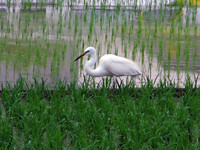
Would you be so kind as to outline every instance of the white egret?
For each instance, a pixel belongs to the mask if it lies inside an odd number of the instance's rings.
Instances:
[[[118,82],[116,77],[125,76],[137,76],[142,74],[142,73],[139,67],[136,63],[131,60],[118,56],[112,54],[108,54],[101,57],[99,62],[99,66],[95,69],[93,69],[97,59],[97,55],[96,50],[94,47],[88,47],[84,52],[83,54],[82,54],[74,60],[76,61],[85,55],[90,55],[90,59],[86,62],[84,67],[86,72],[91,76],[94,77],[110,76],[115,78],[117,83],[120,89],[120,86]]]

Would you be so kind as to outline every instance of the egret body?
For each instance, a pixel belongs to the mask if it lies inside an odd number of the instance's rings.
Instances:
[[[85,55],[90,55],[90,59],[86,62],[84,67],[86,72],[91,76],[94,77],[110,76],[114,77],[127,76],[137,76],[142,74],[141,70],[140,69],[136,63],[131,60],[127,59],[123,57],[117,56],[112,54],[108,54],[101,57],[99,61],[99,66],[95,69],[93,69],[97,59],[97,55],[96,50],[94,47],[88,47],[84,52],[83,54],[82,54],[74,60],[76,61]],[[117,81],[117,83],[119,87],[119,83]]]

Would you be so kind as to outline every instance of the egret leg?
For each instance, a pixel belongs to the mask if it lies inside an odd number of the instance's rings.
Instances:
[[[116,78],[117,77],[113,76],[113,89],[115,89],[115,86]]]
[[[115,80],[114,78],[113,85],[113,89],[115,89]]]
[[[115,80],[120,90],[121,90],[121,87],[116,77]]]
[[[117,84],[119,89],[121,90],[121,87],[117,79],[118,78],[114,76],[113,79],[113,89],[115,89],[115,81]]]

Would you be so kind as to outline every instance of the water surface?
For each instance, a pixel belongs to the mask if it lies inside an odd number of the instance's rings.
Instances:
[[[72,80],[76,80],[81,83],[85,74],[83,66],[87,58],[75,63],[73,61],[83,50],[89,46],[95,47],[98,51],[98,57],[110,53],[129,58],[137,62],[141,67],[144,74],[139,79],[135,79],[138,86],[144,81],[146,76],[153,80],[159,81],[165,78],[177,83],[181,86],[184,86],[186,77],[190,76],[192,80],[199,75],[199,68],[200,32],[199,27],[200,19],[200,8],[188,7],[177,7],[165,6],[165,8],[147,9],[138,10],[138,9],[95,9],[79,9],[66,6],[62,7],[56,7],[51,5],[41,8],[39,7],[23,8],[21,4],[9,7],[2,5],[0,9],[0,21],[1,25],[0,38],[0,62],[0,80],[3,84],[7,81],[13,84],[21,76],[25,78],[27,82],[33,82],[34,78],[39,80],[44,77],[46,82],[53,85],[59,80],[66,80],[69,84]],[[102,78],[94,78],[97,83],[102,83]],[[122,77],[123,82],[126,83],[127,78]]]

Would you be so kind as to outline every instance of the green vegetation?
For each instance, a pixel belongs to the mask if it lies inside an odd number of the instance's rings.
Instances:
[[[157,8],[154,4],[159,2],[155,0],[144,9],[135,2],[125,5],[122,0],[110,5],[107,1],[103,1],[96,7],[95,1],[85,2],[80,11],[76,0],[70,0],[65,7],[62,0],[53,0],[51,4],[46,7],[46,0],[39,0],[37,4],[33,4],[30,0],[24,0],[20,12],[16,9],[10,7],[14,4],[8,0],[8,12],[1,11],[0,16],[0,72],[2,84],[0,94],[0,149],[7,149],[199,149],[200,129],[200,93],[197,74],[199,70],[200,34],[198,19],[198,11],[199,0],[192,0],[188,1],[178,0],[174,4],[167,5],[163,2]],[[98,57],[110,53],[126,57],[135,61],[140,64],[144,74],[141,78],[141,83],[128,78],[121,82],[121,89],[111,89],[112,83],[110,78],[102,78],[98,84],[95,79],[84,76],[83,72],[84,58],[74,64],[74,59],[89,46],[94,46],[98,51]],[[9,12],[13,10],[17,12]]]
[[[118,2],[114,8],[110,8],[106,2],[101,3],[102,10],[95,9],[95,4],[85,2],[85,7],[82,11],[68,10],[62,6],[63,0],[58,1],[54,1],[45,12],[45,1],[40,1],[35,9],[30,10],[35,7],[30,1],[24,2],[21,10],[19,16],[11,13],[0,12],[0,26],[1,30],[0,39],[0,60],[9,71],[10,66],[14,66],[14,72],[18,75],[35,76],[46,78],[46,71],[50,72],[48,76],[53,81],[62,78],[69,72],[67,76],[69,81],[77,78],[77,74],[82,75],[84,60],[80,60],[80,64],[74,64],[73,61],[86,47],[93,46],[98,49],[98,55],[99,57],[107,53],[117,54],[134,60],[141,65],[146,74],[153,79],[161,72],[160,77],[168,76],[170,79],[172,74],[175,72],[178,79],[177,83],[184,83],[184,81],[179,82],[181,72],[188,74],[195,73],[198,67],[199,55],[199,26],[196,20],[197,18],[197,7],[189,7],[185,8],[181,6],[166,6],[163,2],[158,11],[154,12],[154,3],[150,4],[149,8],[143,10],[137,5],[126,10],[123,3]],[[76,6],[75,1],[71,1],[70,7]],[[188,10],[191,15],[186,15]],[[114,9],[113,11],[106,9]],[[77,66],[80,70],[76,70]],[[23,70],[26,73],[22,74]],[[154,76],[151,75],[154,71]],[[42,7],[39,6],[43,3]]]
[[[32,84],[27,84],[24,79],[20,78],[12,89],[10,85],[3,86],[0,96],[0,112],[1,116],[0,123],[0,144],[3,149],[80,149],[86,148],[89,149],[196,149],[200,146],[198,140],[200,136],[199,132],[200,128],[200,117],[199,113],[200,109],[200,90],[192,83],[188,79],[185,89],[175,89],[176,85],[172,82],[160,81],[155,90],[152,80],[147,80],[148,82],[139,89],[135,87],[134,83],[132,82],[125,86],[123,85],[121,90],[117,89],[109,90],[110,80],[105,80],[103,86],[96,89],[93,85],[89,86],[87,82],[78,87],[73,83],[69,86],[61,82],[57,83],[55,87],[50,87],[43,81],[40,83],[36,81]]]

